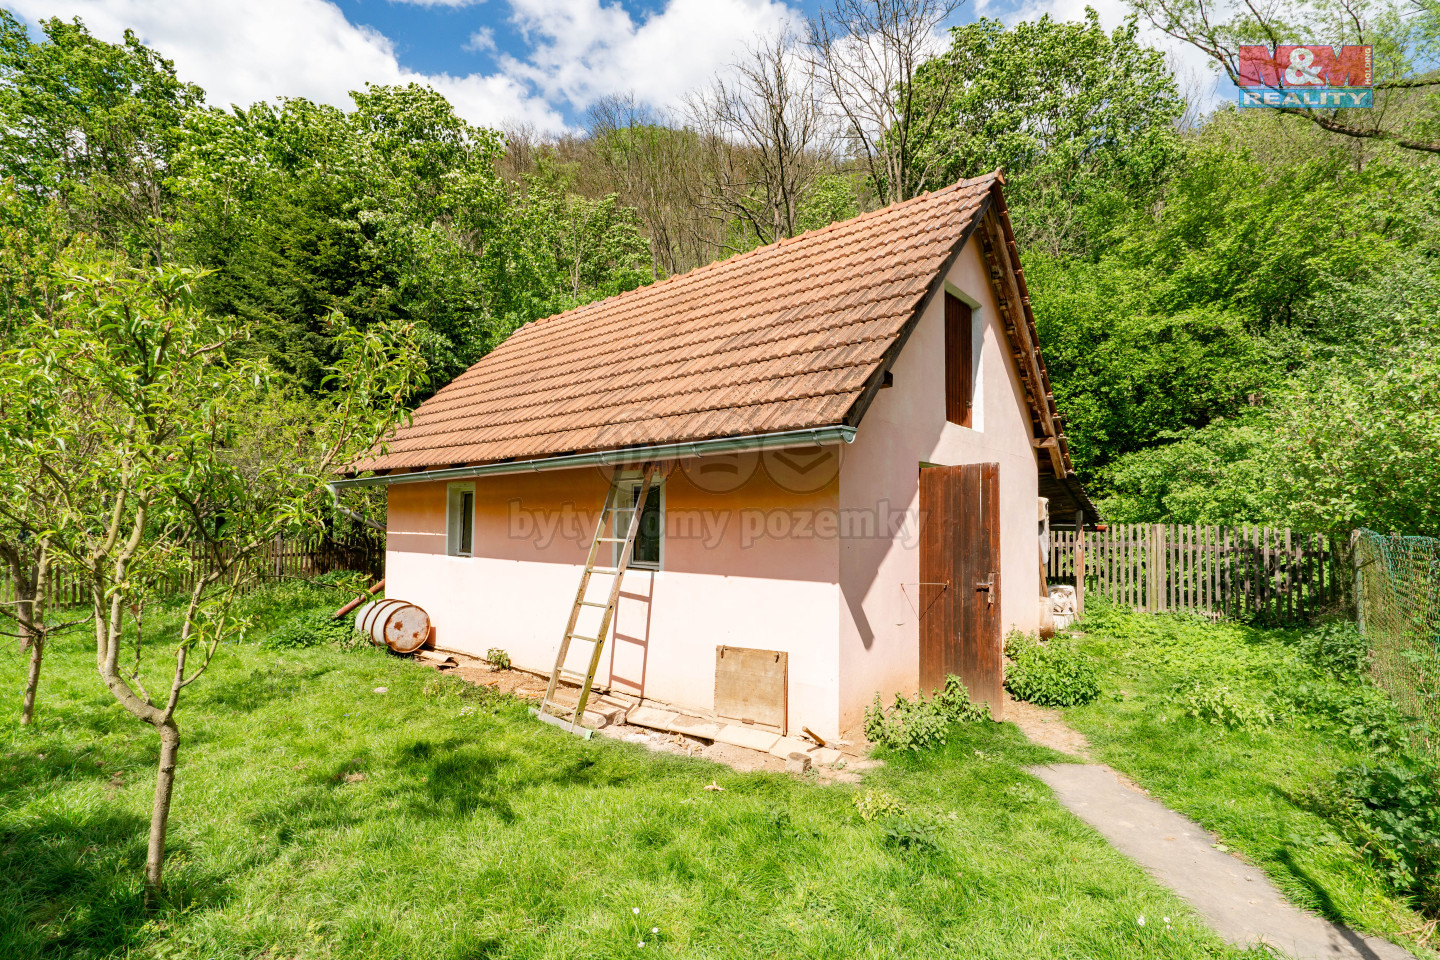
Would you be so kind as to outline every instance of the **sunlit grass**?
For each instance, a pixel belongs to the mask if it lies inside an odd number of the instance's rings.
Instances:
[[[1233,623],[1211,624],[1192,617],[1106,613],[1084,626],[1083,648],[1101,665],[1103,696],[1091,704],[1066,711],[1067,720],[1091,740],[1097,757],[1123,771],[1163,801],[1216,832],[1225,844],[1260,866],[1293,902],[1336,921],[1417,946],[1405,932],[1419,929],[1424,921],[1392,893],[1379,872],[1314,811],[1306,793],[1322,785],[1344,767],[1363,760],[1367,755],[1335,726],[1306,723],[1286,706],[1289,689],[1302,680],[1293,645],[1294,633],[1260,630]],[[1269,728],[1252,731],[1229,729],[1184,717],[1171,690],[1178,684],[1195,680],[1224,682],[1275,705],[1276,720]]]
[[[894,756],[861,787],[822,787],[781,774],[746,774],[608,739],[586,742],[533,722],[519,701],[492,696],[375,650],[266,652],[251,644],[225,648],[210,674],[189,690],[179,715],[184,735],[166,875],[169,905],[148,915],[140,906],[140,881],[156,750],[152,732],[123,714],[100,684],[83,636],[56,643],[42,690],[38,729],[0,731],[0,957],[413,958],[682,956],[687,957],[1202,957],[1228,953],[1183,907],[1062,808],[1021,767],[1054,758],[1007,726],[986,724],[954,729],[938,753]],[[867,787],[886,790],[937,831],[938,851],[907,850],[886,843],[882,826],[859,819],[852,798]],[[252,600],[271,629],[300,608],[334,604],[299,589]],[[12,679],[22,675],[17,656],[0,660]],[[1139,915],[1175,921],[1138,926]]]

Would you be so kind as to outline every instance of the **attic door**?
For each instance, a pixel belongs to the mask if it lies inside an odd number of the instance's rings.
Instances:
[[[921,546],[920,569],[920,688],[927,692],[942,688],[948,674],[962,677],[974,701],[990,703],[992,715],[998,720],[1002,710],[1003,661],[1000,627],[1000,576],[998,463],[926,467],[920,473]]]

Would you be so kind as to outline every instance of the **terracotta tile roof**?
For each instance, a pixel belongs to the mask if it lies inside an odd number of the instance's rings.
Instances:
[[[657,283],[528,324],[419,407],[410,424],[396,431],[383,452],[352,465],[353,470],[418,468],[533,458],[634,445],[687,441],[842,424],[959,242],[979,220],[999,176],[991,174],[730,258]]]

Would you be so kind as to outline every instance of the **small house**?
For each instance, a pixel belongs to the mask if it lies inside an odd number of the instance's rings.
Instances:
[[[502,647],[517,667],[551,672],[608,490],[636,501],[643,465],[655,465],[657,479],[639,509],[642,519],[595,681],[597,688],[788,732],[807,727],[826,739],[857,729],[871,699],[932,689],[956,673],[976,697],[1000,711],[1005,632],[1038,630],[1045,587],[1041,562],[1044,516],[1071,523],[1093,511],[1071,468],[1065,434],[1053,400],[997,171],[527,325],[437,393],[341,484],[383,484],[388,492],[387,593],[428,610],[437,647],[478,655]],[[572,650],[577,670],[589,656]]]

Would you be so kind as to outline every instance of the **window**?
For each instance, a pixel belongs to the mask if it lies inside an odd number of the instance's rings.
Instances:
[[[644,504],[629,566],[636,569],[649,570],[659,570],[661,566],[664,527],[663,520],[663,483],[657,480],[652,483]],[[640,489],[644,481],[637,479],[624,482],[620,495],[625,498],[626,507],[616,512],[616,521],[619,527],[614,536],[624,536],[633,511],[638,504]],[[616,560],[620,548],[623,544],[616,544]]]
[[[454,556],[472,556],[473,550],[475,493],[473,483],[451,484],[447,490],[447,554]]]
[[[950,422],[967,427],[972,427],[974,380],[973,368],[972,307],[947,291],[945,295],[945,386],[946,419]]]

